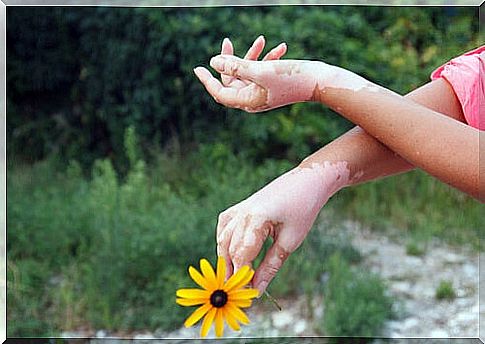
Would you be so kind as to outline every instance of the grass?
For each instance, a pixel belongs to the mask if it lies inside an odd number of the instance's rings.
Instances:
[[[453,300],[456,296],[456,294],[453,287],[452,282],[448,281],[442,280],[436,290],[435,297],[438,300]]]
[[[243,163],[231,154],[222,157],[220,147],[204,147],[185,160],[161,156],[158,163],[149,167],[142,161],[134,159],[126,176],[122,177],[114,170],[109,160],[97,161],[89,178],[84,176],[78,164],[74,163],[63,169],[53,162],[44,162],[31,166],[10,166],[8,178],[8,332],[9,336],[53,336],[64,330],[86,328],[126,331],[133,329],[173,329],[179,326],[190,311],[175,304],[175,290],[190,283],[187,273],[188,264],[195,265],[202,256],[215,260],[214,232],[218,213],[229,205],[242,199],[288,167],[286,163],[269,162],[258,167]],[[225,168],[214,169],[223,160]]]
[[[421,171],[413,171],[408,173],[375,181],[344,190],[341,199],[341,207],[346,217],[354,218],[361,223],[375,230],[387,231],[390,229],[411,241],[416,240],[421,246],[432,238],[439,238],[452,245],[459,246],[466,245],[478,250],[481,249],[479,239],[485,235],[485,220],[482,214],[482,206],[479,202],[464,194],[440,182]]]
[[[330,277],[324,291],[325,299],[324,297],[325,310],[322,323],[323,334],[334,336],[371,337],[379,336],[386,321],[392,317],[392,300],[385,293],[386,287],[382,280],[376,275],[364,270],[359,271],[349,266],[346,260],[342,259],[340,255],[336,253],[329,258],[329,271]]]
[[[139,159],[135,150],[136,138],[126,136],[129,168],[123,175],[115,171],[109,160],[99,160],[90,171],[83,171],[75,161],[66,166],[52,160],[30,165],[10,163],[7,176],[8,196],[7,202],[8,232],[7,250],[8,336],[56,336],[62,331],[82,328],[124,332],[134,330],[157,329],[170,330],[179,327],[190,311],[174,304],[175,290],[190,283],[186,270],[189,264],[195,265],[202,256],[215,260],[214,232],[218,213],[246,197],[291,166],[288,162],[268,160],[257,166],[232,153],[222,144],[206,145],[184,157],[159,153],[150,165]],[[344,236],[338,234],[339,221],[343,218],[353,218],[380,231],[392,226],[409,233],[418,246],[428,238],[439,237],[456,244],[468,242],[477,247],[476,241],[484,227],[480,216],[479,204],[438,183],[421,173],[413,173],[343,191],[331,199],[324,211],[326,221],[313,230],[301,248],[292,255],[270,287],[271,294],[276,297],[298,294],[306,295],[310,309],[312,297],[321,292],[321,276],[330,268],[325,262],[338,253],[345,264],[356,264],[361,256]],[[350,296],[341,296],[337,309],[345,308],[359,296],[365,302],[382,294],[355,295],[349,290]],[[353,329],[362,329],[368,316],[364,313],[353,320]],[[370,285],[380,290],[380,281],[363,282],[363,286]],[[411,245],[408,254],[421,253]]]
[[[412,256],[423,256],[425,253],[425,249],[423,245],[414,241],[411,241],[406,244],[406,254]]]

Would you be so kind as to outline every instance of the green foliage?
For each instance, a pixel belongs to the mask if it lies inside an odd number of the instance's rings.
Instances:
[[[325,301],[325,312],[322,325],[325,335],[336,336],[342,336],[375,337],[381,335],[381,331],[385,322],[392,316],[392,302],[389,297],[385,294],[385,286],[378,276],[362,271],[357,271],[351,268],[345,260],[341,258],[339,254],[334,254],[329,261],[329,269],[330,277],[324,292]]]
[[[406,244],[406,254],[412,256],[423,256],[425,252],[423,245],[415,241],[411,241]]]
[[[108,159],[95,161],[90,179],[83,177],[79,165],[73,162],[63,171],[56,170],[56,164],[46,162],[9,171],[8,182],[8,209],[9,227],[8,234],[9,336],[55,335],[58,331],[84,327],[122,330],[156,328],[169,330],[179,326],[190,311],[175,304],[175,289],[193,284],[187,274],[188,264],[197,265],[201,256],[215,261],[214,232],[218,213],[230,204],[240,200],[288,167],[286,163],[269,162],[259,167],[252,166],[219,145],[206,145],[185,160],[186,166],[174,158],[160,159],[161,165],[148,168],[143,160],[136,160],[131,146],[137,136],[127,131],[125,143],[128,157],[132,153],[132,165],[125,176],[121,177]],[[218,164],[228,168],[215,170]],[[152,178],[155,174],[158,178],[155,184]],[[164,178],[173,179],[169,185]]]
[[[453,300],[456,296],[456,294],[453,287],[452,282],[448,281],[442,280],[436,290],[435,297],[436,299],[441,300]]]
[[[311,299],[314,294],[318,292],[322,274],[328,270],[324,263],[318,264],[315,262],[326,262],[333,255],[338,252],[347,262],[354,263],[358,263],[361,259],[360,252],[353,247],[348,237],[341,231],[324,228],[320,225],[312,229],[302,245],[297,251],[292,254],[288,261],[282,268],[270,286],[271,293],[276,297],[281,297],[293,291],[297,291],[306,295]],[[303,280],[301,276],[306,276]]]
[[[374,229],[383,230],[390,228],[398,228],[401,234],[412,236],[414,240],[425,243],[432,237],[439,237],[454,245],[469,245],[475,248],[480,249],[480,237],[484,235],[485,221],[482,215],[482,205],[472,198],[444,184],[421,171],[414,171],[402,175],[368,183],[341,191],[341,201],[347,215]]]
[[[140,153],[145,155],[150,146],[169,143],[171,139],[178,138],[183,146],[192,142],[223,142],[234,151],[242,151],[259,161],[267,157],[283,157],[295,161],[341,134],[350,124],[321,105],[301,104],[272,111],[266,116],[241,116],[240,111],[227,109],[215,103],[195,78],[192,71],[195,66],[208,64],[209,58],[219,52],[222,38],[229,37],[233,40],[237,54],[241,55],[257,35],[265,33],[268,49],[284,40],[289,46],[288,58],[316,59],[347,68],[398,92],[407,92],[427,81],[433,68],[467,49],[479,44],[476,8],[341,7],[325,6],[273,6],[268,7],[166,8],[33,8],[13,7],[8,9],[7,41],[8,97],[9,109],[7,124],[9,151],[24,159],[35,160],[52,155],[79,160],[83,166],[90,166],[95,159],[109,156],[117,169],[124,166],[124,138],[126,127],[135,127],[140,139]]]
[[[60,331],[83,327],[124,330],[154,328],[169,330],[178,326],[190,311],[174,304],[174,291],[190,282],[185,268],[205,256],[214,261],[214,232],[218,213],[244,198],[308,154],[348,129],[351,124],[318,104],[299,104],[272,111],[264,116],[242,116],[240,111],[227,109],[214,102],[193,75],[192,69],[219,52],[222,37],[231,37],[239,56],[258,34],[265,33],[268,49],[285,40],[289,47],[288,58],[318,59],[350,69],[398,92],[407,92],[425,82],[434,67],[479,43],[476,11],[472,8],[409,8],[305,6],[275,6],[265,7],[183,8],[7,8],[7,81],[8,203],[7,278],[8,282],[8,336],[55,336]],[[398,227],[412,233],[425,233],[422,239],[437,235],[457,244],[470,243],[476,247],[485,227],[479,204],[420,173],[415,173],[343,191],[326,206],[326,211],[358,220],[374,228]],[[379,280],[358,275],[343,262],[357,262],[360,256],[345,237],[313,230],[301,248],[289,259],[270,288],[278,296],[304,292],[310,301],[318,292],[318,281],[329,266],[314,263],[327,260],[337,252],[343,257],[339,263],[334,257],[328,291],[330,315],[324,320],[330,334],[346,333],[357,334],[376,333],[386,313]],[[363,320],[368,305],[375,315],[372,325]],[[347,276],[356,277],[357,289],[343,282]],[[350,299],[355,307],[345,307]]]

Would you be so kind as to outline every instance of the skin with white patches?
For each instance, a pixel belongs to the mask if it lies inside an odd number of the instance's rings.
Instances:
[[[404,172],[414,168],[412,164],[402,158],[399,154],[380,143],[375,137],[379,137],[382,133],[375,133],[373,137],[358,126],[351,130],[313,154],[302,162],[300,166],[311,168],[314,163],[319,164],[327,162],[332,163],[347,161],[351,176],[348,184],[352,185],[386,176]],[[450,85],[443,79],[437,79],[417,89],[405,96],[410,101],[420,104],[441,114],[461,122],[465,121],[460,104]],[[333,92],[328,86],[336,85],[340,81],[340,87],[354,92],[363,91],[371,91],[371,95],[377,91],[381,91],[388,94],[393,92],[365,82],[352,83],[352,78],[347,70],[339,79],[320,84],[314,83],[312,100],[324,102],[328,91]],[[261,87],[249,79],[240,79],[222,74],[221,79],[224,87],[233,89],[242,94],[251,88]],[[222,231],[224,235],[218,236],[218,253],[225,256],[227,261],[231,260],[223,244],[229,245],[233,230],[247,232],[248,228],[233,228],[224,231],[221,225],[221,215],[218,227],[218,233]],[[203,68],[196,68],[196,74],[212,95],[218,94],[221,90],[210,73]],[[259,37],[253,45],[253,54],[246,57],[251,60],[256,60],[264,47],[264,39]],[[282,44],[268,53],[263,60],[280,58],[286,51],[286,45]],[[244,216],[244,209],[236,205],[221,214]],[[273,270],[280,260],[275,260],[276,255],[271,255],[269,250],[265,265],[273,267],[265,270]],[[342,102],[334,102],[334,109],[340,113],[344,110],[341,105],[353,100],[346,94]],[[233,55],[232,45],[229,40],[224,40],[222,54],[227,55]],[[259,278],[259,289],[264,290],[268,284],[258,275],[263,275],[259,268],[253,282]],[[265,230],[256,229],[256,243],[265,239]],[[272,236],[285,228],[283,223],[277,223],[270,232]],[[244,104],[236,99],[231,99],[238,108],[244,108]],[[232,264],[229,264],[227,271],[231,275]],[[277,70],[278,74],[285,74],[285,71]],[[263,217],[260,222],[268,224]],[[291,71],[288,75],[294,72],[295,68],[291,67]],[[449,146],[450,150],[454,148],[453,144]],[[361,101],[366,104],[367,98]],[[280,247],[274,244],[275,250]],[[230,105],[221,100],[224,105]],[[248,206],[247,211],[253,210]],[[286,208],[279,211],[285,212]],[[361,81],[365,79],[358,77]],[[232,208],[235,212],[231,213]]]
[[[379,91],[381,88],[369,82],[365,79],[344,69],[318,61],[292,60],[256,61],[245,60],[229,55],[219,55],[212,58],[210,62],[211,66],[223,75],[230,76],[248,81],[247,87],[236,92],[218,85],[218,80],[207,75],[208,71],[203,73],[200,66],[194,71],[217,101],[225,105],[243,109],[248,112],[255,112],[266,111],[278,107],[298,102],[311,101],[319,101],[326,88],[339,88],[358,91],[364,88],[373,91]]]
[[[218,254],[225,253],[230,259],[236,271],[244,265],[250,265],[259,253],[265,240],[270,237],[274,240],[273,248],[258,268],[253,281],[253,285],[262,291],[291,252],[298,248],[306,236],[322,207],[332,195],[350,182],[350,172],[346,162],[325,162],[321,164],[314,163],[307,167],[297,167],[276,179],[248,198],[222,213],[220,218],[232,217],[229,222],[218,226]]]

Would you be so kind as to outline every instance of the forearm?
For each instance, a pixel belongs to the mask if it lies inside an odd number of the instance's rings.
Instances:
[[[411,170],[415,167],[403,159],[398,155],[368,134],[361,127],[355,127],[305,159],[300,163],[300,167],[305,167],[310,166],[315,163],[321,164],[327,161],[332,163],[345,161],[350,171],[350,176],[345,186],[353,185],[383,177],[400,173]]]
[[[479,131],[418,104],[370,82],[364,83],[361,78],[350,72],[346,71],[346,82],[351,85],[354,77],[357,87],[351,88],[341,82],[334,84],[328,82],[315,88],[313,99],[322,102],[362,128],[371,135],[402,157],[412,165],[421,168],[441,180],[473,196],[478,198],[479,188],[478,180],[479,172],[478,157]]]
[[[211,66],[222,74],[232,76],[245,81],[245,86],[240,89],[225,87],[204,68],[196,68],[196,73],[207,89],[219,103],[243,109],[249,112],[260,112],[296,102],[313,101],[320,101],[364,129],[368,133],[412,165],[421,168],[441,180],[477,198],[479,191],[478,178],[479,174],[478,157],[479,131],[444,115],[442,111],[433,111],[344,69],[315,61],[282,60],[274,61],[249,61],[226,55],[220,55],[211,59]],[[358,172],[354,167],[354,176]],[[371,174],[369,178],[376,176]]]
[[[340,137],[305,159],[300,165],[307,166],[313,163],[321,163],[325,161],[347,161],[350,171],[350,177],[349,184],[351,185],[375,179],[408,171],[414,168],[414,166],[367,133],[361,127],[355,127]],[[464,120],[460,105],[450,85],[444,79],[438,79],[423,86],[407,94],[406,98],[422,105],[434,111],[463,122]]]

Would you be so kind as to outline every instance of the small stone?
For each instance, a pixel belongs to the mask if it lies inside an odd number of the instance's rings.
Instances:
[[[69,338],[75,338],[86,337],[86,335],[82,333],[77,332],[65,331],[66,332],[62,332],[60,336],[64,338],[64,337]]]
[[[294,330],[296,334],[301,334],[306,330],[307,326],[307,324],[305,320],[299,320],[295,323],[294,328]]]
[[[405,263],[406,265],[415,266],[421,266],[422,264],[422,259],[418,257],[412,256],[406,256],[405,259]]]
[[[316,318],[319,318],[323,316],[323,314],[324,310],[322,305],[318,305],[314,310],[314,314]]]
[[[455,317],[456,321],[460,322],[461,323],[477,323],[478,321],[478,315],[477,313],[465,312],[461,312]]]
[[[402,323],[400,321],[396,321],[392,320],[393,321],[388,321],[387,324],[388,328],[394,330],[400,329],[402,327]]]
[[[142,333],[134,335],[133,339],[150,339],[154,338],[153,334],[149,333]]]
[[[391,285],[391,288],[393,292],[401,294],[410,295],[411,293],[411,286],[409,282],[396,282]]]
[[[410,329],[418,325],[419,325],[419,320],[416,318],[409,318],[405,320],[402,325],[403,329],[409,330]]]
[[[434,299],[436,295],[436,289],[431,286],[423,286],[421,290],[420,291],[423,296],[427,298]]]
[[[273,324],[276,328],[281,328],[285,327],[289,325],[293,322],[293,318],[291,313],[286,310],[282,310],[284,311],[277,312],[272,314],[272,318]]]
[[[449,253],[445,254],[443,258],[444,262],[451,264],[455,264],[463,262],[465,259],[465,257],[459,255],[454,253],[448,252]]]
[[[431,331],[430,336],[430,337],[439,338],[448,338],[449,336],[449,335],[445,330],[441,329],[435,329]]]
[[[105,338],[107,336],[107,332],[103,330],[98,330],[96,333],[96,337],[99,338]]]
[[[463,273],[469,278],[477,279],[477,266],[470,263],[467,263],[463,265],[462,270],[463,268]]]

